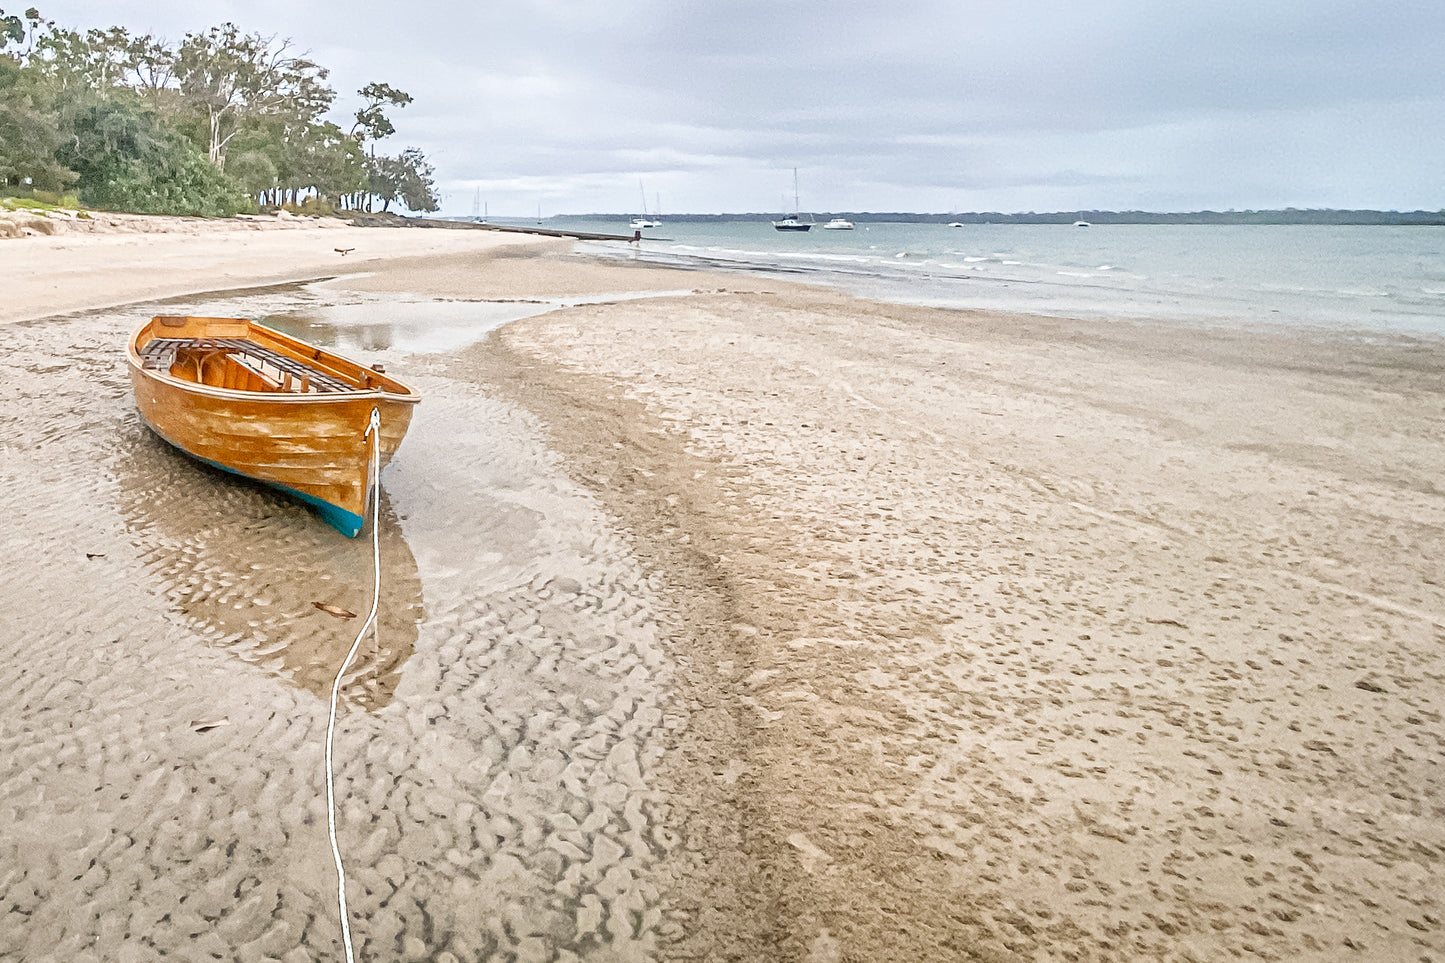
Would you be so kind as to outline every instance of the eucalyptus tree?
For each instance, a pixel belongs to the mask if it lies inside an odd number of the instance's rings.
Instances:
[[[178,65],[178,51],[164,42],[147,35],[133,38],[128,52],[131,86],[153,108],[166,113],[173,112],[179,100],[177,69]]]
[[[386,212],[392,202],[399,202],[411,210],[428,212],[438,210],[439,200],[434,189],[434,170],[418,148],[408,148],[396,157],[382,156],[368,158],[369,170],[367,189],[382,202],[382,211]]]
[[[332,122],[319,122],[293,125],[274,120],[262,125],[248,127],[233,140],[226,170],[253,194],[263,198],[263,203],[275,206],[288,203],[299,203],[312,191],[322,200],[337,199],[360,189],[364,183],[365,167],[360,145]]]
[[[227,23],[200,33],[187,34],[178,48],[175,70],[183,103],[203,121],[202,136],[211,162],[223,170],[227,145],[247,123],[279,116],[304,124],[312,122],[329,108],[336,95],[324,82],[329,72],[314,62],[294,52],[290,41],[243,33],[235,24]]]
[[[21,16],[0,12],[0,186],[59,190],[74,184],[88,203],[141,212],[221,213],[246,206],[245,195],[273,204],[298,203],[309,193],[352,207],[374,195],[386,209],[395,201],[416,210],[436,210],[431,167],[414,147],[395,157],[375,156],[375,143],[396,133],[388,112],[412,103],[411,95],[386,83],[369,83],[357,92],[362,101],[348,132],[322,117],[335,101],[326,70],[293,48],[291,41],[244,32],[232,22],[188,35],[177,45],[118,27],[80,31],[58,28],[32,7]]]
[[[77,175],[56,159],[56,151],[66,139],[52,87],[32,71],[25,69],[17,58],[0,51],[0,188],[24,188],[60,192],[76,181]],[[6,27],[5,37],[13,36]]]
[[[381,140],[395,133],[395,128],[382,108],[387,104],[400,108],[412,103],[413,99],[409,94],[382,82],[374,82],[366,85],[357,92],[363,99],[363,106],[357,110],[350,134],[360,142]]]
[[[376,155],[374,143],[394,134],[396,130],[385,110],[386,105],[403,108],[414,101],[410,94],[384,83],[374,81],[360,89],[357,94],[363,98],[363,106],[357,110],[351,132],[358,145],[373,142],[370,154],[365,157],[366,170],[365,193],[371,198],[379,200],[385,213],[392,202],[399,202],[414,211],[435,211],[439,206],[433,185],[433,169],[419,149],[409,148],[396,156]]]
[[[286,140],[285,159],[290,182],[300,187],[313,187],[322,198],[336,198],[360,188],[365,178],[365,158],[359,143],[332,122],[308,124]]]
[[[28,57],[38,40],[46,30],[53,28],[53,22],[45,20],[36,8],[32,7],[25,10],[23,15],[8,15],[0,8],[0,51],[7,51],[15,54],[22,63]],[[8,51],[11,46],[17,48],[13,51]]]
[[[22,44],[26,38],[25,22],[19,15],[7,15],[0,8],[0,52],[6,49],[12,44]]]
[[[65,140],[54,86],[27,65],[37,41],[50,26],[34,7],[19,15],[10,15],[0,8],[0,188],[26,188],[60,192],[75,182],[77,175],[55,159],[55,150]]]
[[[129,93],[133,70],[132,51],[136,42],[126,29],[118,26],[105,29],[91,29],[83,32],[65,29],[50,29],[39,39],[29,60],[29,66],[54,83],[61,99],[89,95],[104,100],[123,92]]]

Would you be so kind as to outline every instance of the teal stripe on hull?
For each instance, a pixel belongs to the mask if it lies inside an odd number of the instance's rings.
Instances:
[[[363,517],[317,498],[274,483],[262,482],[276,489],[287,493],[313,506],[323,519],[349,538],[354,538],[360,533],[366,521]]]
[[[292,496],[312,506],[324,520],[350,539],[358,536],[365,524],[365,518],[316,497],[265,479],[259,479],[212,460],[196,455],[166,438],[147,423],[155,434],[188,457],[230,474],[257,482]]]

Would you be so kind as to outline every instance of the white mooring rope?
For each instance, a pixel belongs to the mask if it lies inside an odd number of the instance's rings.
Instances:
[[[338,880],[338,906],[347,963],[354,963],[345,889],[345,875],[336,835],[335,800],[333,780],[333,743],[338,701],[343,676],[357,652],[363,636],[376,620],[380,590],[379,539],[379,445],[380,427],[379,410],[374,407],[365,436],[372,437],[372,451],[368,469],[368,492],[372,502],[373,590],[371,608],[337,674],[332,687],[325,750],[329,837]]]

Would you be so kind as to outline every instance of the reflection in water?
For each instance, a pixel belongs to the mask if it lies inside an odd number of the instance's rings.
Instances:
[[[264,486],[214,469],[176,451],[149,431],[133,415],[117,442],[114,468],[120,492],[120,506],[129,530],[174,608],[240,655],[324,699],[370,605],[372,552],[369,535],[347,540],[300,502]],[[380,544],[382,589],[376,631],[362,643],[343,690],[344,697],[372,711],[388,704],[400,678],[401,668],[413,652],[423,614],[421,585],[415,560],[382,490]],[[313,602],[323,602],[358,614],[356,620],[342,620],[318,610]]]
[[[258,320],[264,324],[317,345],[344,350],[373,351],[392,349],[414,353],[450,352],[481,340],[488,332],[508,322],[553,310],[558,305],[540,301],[454,301],[438,300],[410,301],[391,298],[383,301],[343,304],[308,304],[297,310],[268,314]]]
[[[198,315],[247,317],[320,346],[359,353],[389,350],[418,354],[451,353],[483,340],[491,331],[509,322],[576,305],[672,297],[687,294],[687,290],[629,291],[538,299],[502,299],[480,300],[430,298],[401,294],[380,294],[332,289],[324,282],[274,286],[244,296],[231,293],[213,300],[188,298],[159,303],[180,305],[179,312]]]

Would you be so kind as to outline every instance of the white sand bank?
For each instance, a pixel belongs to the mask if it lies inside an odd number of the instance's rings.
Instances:
[[[330,219],[250,220],[214,221],[177,218],[145,218],[103,215],[113,226],[96,230],[71,226],[56,234],[0,240],[0,323],[205,291],[214,291],[365,272],[398,259],[462,258],[491,255],[503,248],[564,249],[569,245],[556,239],[506,232],[405,228],[358,228]]]

